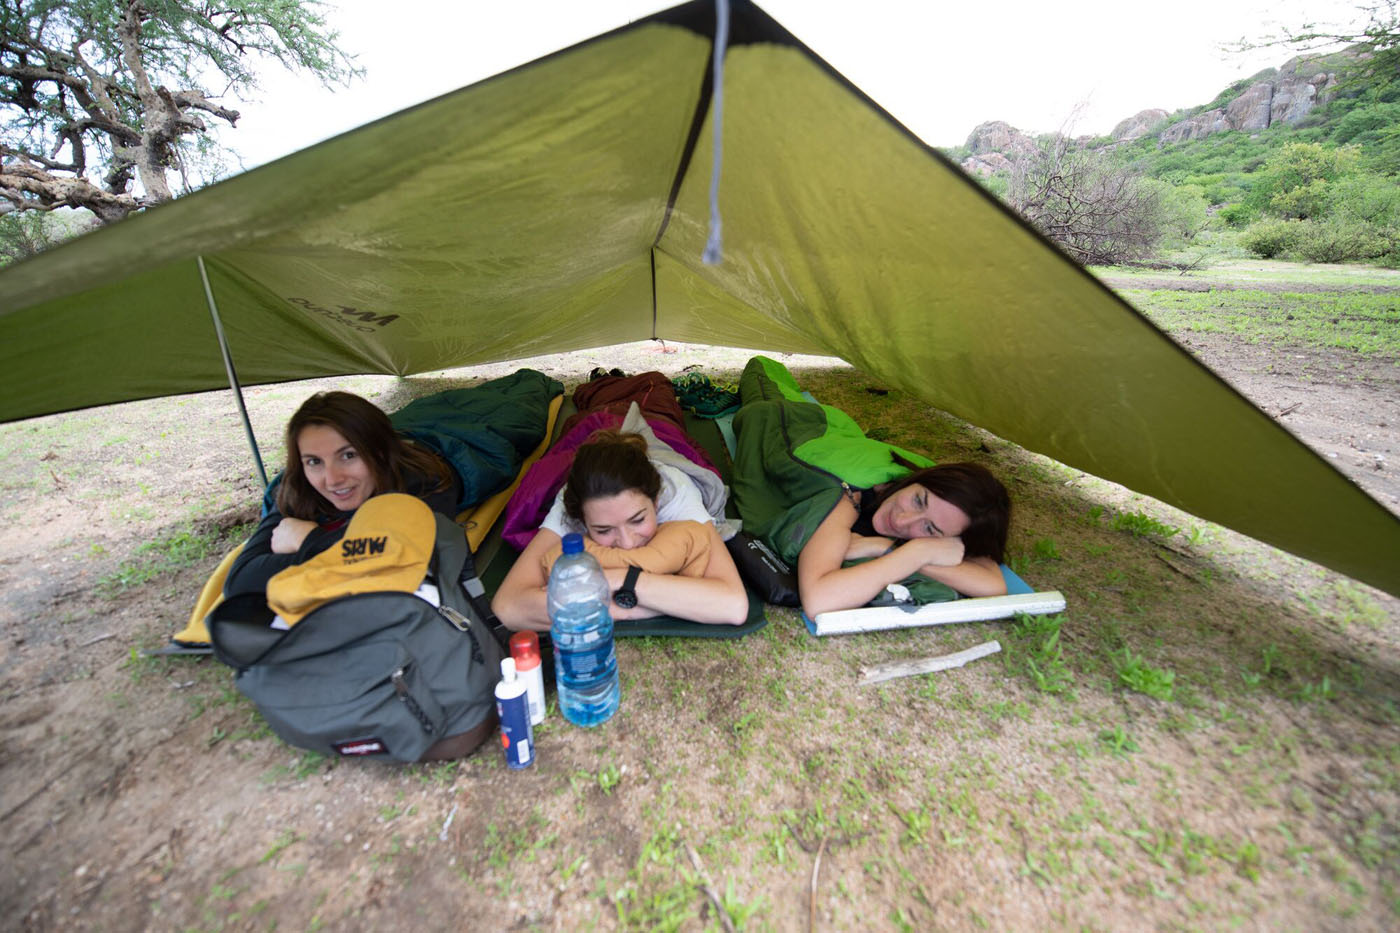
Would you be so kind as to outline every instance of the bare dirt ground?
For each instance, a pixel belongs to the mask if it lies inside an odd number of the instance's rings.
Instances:
[[[227,393],[117,406],[0,427],[4,534],[0,539],[0,828],[0,927],[37,930],[490,929],[808,929],[1393,929],[1400,920],[1400,603],[1385,595],[1031,454],[907,399],[869,396],[870,378],[827,360],[786,358],[823,397],[856,410],[866,427],[917,423],[927,432],[916,446],[988,459],[1009,482],[1020,508],[1012,548],[1025,575],[1065,591],[1071,607],[1058,642],[1009,624],[817,641],[781,610],[763,633],[738,642],[659,640],[619,643],[625,707],[600,730],[575,730],[553,715],[539,735],[540,763],[526,774],[507,773],[493,747],[461,763],[407,767],[331,762],[280,744],[214,660],[141,658],[181,627],[203,578],[255,517],[258,492]],[[1189,337],[1189,348],[1393,510],[1400,501],[1397,362]],[[592,368],[735,371],[748,352],[683,346],[671,355],[635,345],[526,361],[573,386]],[[1006,651],[959,672],[856,691],[858,668],[895,657],[946,653],[995,636]],[[515,368],[516,364],[407,380],[367,377],[335,381],[393,410],[414,396]],[[269,452],[288,414],[317,384],[250,389],[256,431]],[[1124,660],[1175,673],[1169,700],[1124,690]],[[1178,535],[1138,536],[1110,527],[1110,516],[1140,512],[1182,529]],[[1063,669],[1070,689],[1045,684]]]

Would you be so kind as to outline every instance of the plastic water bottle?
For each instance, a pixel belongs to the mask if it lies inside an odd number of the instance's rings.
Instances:
[[[563,554],[556,561],[550,573],[547,596],[556,669],[556,683],[560,712],[570,722],[587,728],[609,720],[619,706],[620,692],[613,638],[613,624],[609,610],[610,589],[598,562],[584,550],[582,536],[574,533],[563,537]]]

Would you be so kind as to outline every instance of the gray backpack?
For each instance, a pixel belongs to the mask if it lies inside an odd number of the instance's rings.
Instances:
[[[497,623],[482,588],[462,529],[444,516],[436,514],[437,530],[430,575],[440,590],[441,608],[410,592],[371,592],[336,598],[316,608],[288,630],[270,628],[274,615],[262,594],[245,594],[227,599],[212,611],[207,621],[215,657],[236,669],[236,687],[253,701],[276,734],[291,745],[337,756],[386,758],[409,762],[460,757],[472,751],[496,726],[494,688],[499,677],[501,648],[492,631]]]

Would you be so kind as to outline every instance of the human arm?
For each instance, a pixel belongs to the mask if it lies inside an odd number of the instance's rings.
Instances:
[[[267,582],[281,570],[303,563],[331,546],[343,536],[343,524],[330,531],[310,521],[284,517],[275,510],[265,516],[241,550],[230,569],[224,587],[225,597],[245,593],[265,593]]]
[[[843,497],[818,527],[800,553],[798,561],[798,584],[804,612],[809,616],[828,611],[864,606],[889,585],[917,572],[943,583],[968,596],[1000,595],[1006,591],[998,565],[986,558],[964,559],[962,540],[954,537],[916,538],[862,563],[847,567],[842,566],[852,548],[852,529],[857,517],[856,506]]]
[[[548,631],[550,627],[547,602],[547,576],[543,568],[542,558],[552,548],[559,548],[561,536],[549,529],[541,528],[519,556],[501,584],[492,600],[492,610],[507,628],[514,630]]]
[[[733,560],[713,524],[706,521],[698,526],[707,537],[708,559],[700,576],[685,576],[669,573],[640,572],[635,585],[638,605],[630,610],[612,606],[613,618],[623,620],[667,615],[702,623],[740,625],[747,619],[749,606],[748,596]],[[604,570],[610,589],[614,592],[622,586],[628,568],[624,566]]]

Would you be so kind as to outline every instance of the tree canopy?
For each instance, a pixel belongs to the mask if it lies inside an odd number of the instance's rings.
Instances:
[[[1286,29],[1280,34],[1255,42],[1242,40],[1235,45],[1241,49],[1278,46],[1307,51],[1343,43],[1361,46],[1365,56],[1354,72],[1354,79],[1388,85],[1400,83],[1400,0],[1370,0],[1357,4],[1358,22],[1342,26],[1315,22],[1306,22],[1296,28]]]
[[[336,43],[337,33],[328,28],[318,0],[239,0],[232,4],[187,0],[0,0],[0,214],[71,207],[88,209],[104,224],[174,196],[169,173],[178,172],[187,190],[191,172],[216,149],[210,120],[233,126],[241,115],[226,102],[257,87],[255,68],[271,59],[290,69],[310,71],[328,84],[347,81],[358,72]]]

